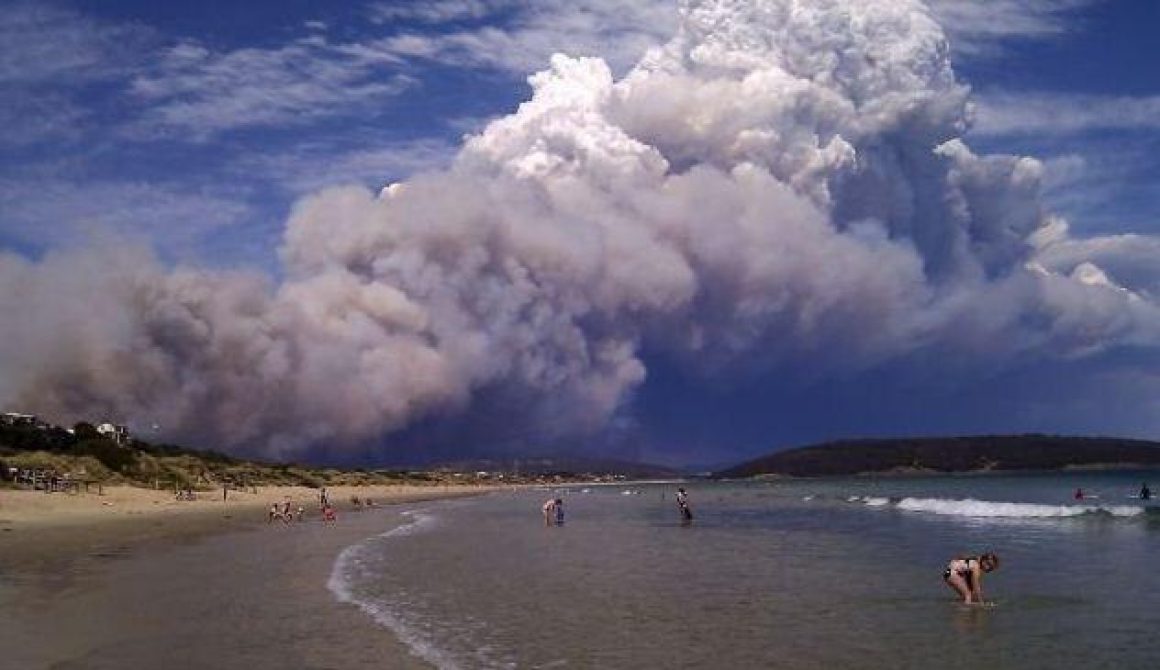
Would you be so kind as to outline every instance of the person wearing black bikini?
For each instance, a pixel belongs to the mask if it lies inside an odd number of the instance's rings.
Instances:
[[[983,574],[993,572],[999,565],[999,558],[993,553],[988,552],[976,557],[959,557],[950,561],[943,573],[944,582],[961,597],[964,604],[985,604],[981,583]]]

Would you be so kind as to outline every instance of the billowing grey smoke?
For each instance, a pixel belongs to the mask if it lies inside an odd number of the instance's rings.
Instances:
[[[494,393],[522,399],[518,420],[551,439],[597,432],[647,378],[642,351],[668,357],[713,378],[769,373],[789,364],[820,376],[845,375],[932,352],[996,368],[1015,360],[1083,357],[1113,347],[1160,345],[1160,313],[1146,293],[1116,286],[1040,205],[1041,164],[1030,158],[975,155],[960,138],[969,125],[969,91],[954,79],[944,35],[922,3],[905,0],[686,0],[680,32],[618,82],[601,59],[555,56],[549,69],[532,77],[533,98],[467,141],[452,167],[372,193],[357,187],[329,189],[299,202],[288,224],[281,253],[287,278],[277,287],[258,276],[162,268],[140,249],[58,254],[37,263],[0,257],[0,313],[26,315],[0,325],[0,401],[64,420],[101,415],[163,428],[167,435],[287,457],[315,444],[357,446],[425,420],[454,416]]]

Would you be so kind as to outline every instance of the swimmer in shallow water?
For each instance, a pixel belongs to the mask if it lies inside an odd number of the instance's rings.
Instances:
[[[944,582],[961,597],[963,604],[986,604],[983,596],[982,583],[983,574],[992,572],[999,567],[999,560],[996,554],[988,552],[976,557],[961,557],[951,560],[944,571],[943,576]]]

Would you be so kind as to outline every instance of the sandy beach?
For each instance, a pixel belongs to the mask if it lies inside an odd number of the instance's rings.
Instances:
[[[66,558],[111,548],[119,550],[162,539],[187,539],[210,532],[220,532],[267,521],[269,506],[289,500],[294,511],[300,506],[306,510],[305,519],[316,520],[319,516],[319,490],[310,488],[286,486],[258,487],[248,492],[230,490],[224,500],[221,492],[199,492],[194,500],[176,500],[172,491],[118,486],[103,489],[102,493],[71,494],[24,490],[0,490],[0,564],[10,567]],[[340,511],[354,509],[350,498],[371,499],[378,505],[469,495],[489,490],[485,487],[392,485],[388,486],[341,486],[327,489],[330,499]]]
[[[177,501],[171,492],[126,487],[106,488],[102,495],[0,490],[0,645],[9,668],[126,668],[162,666],[169,668],[392,668],[427,667],[355,607],[338,603],[325,587],[331,564],[342,548],[400,524],[402,511],[428,501],[482,493],[486,488],[418,486],[331,487],[328,493],[340,512],[337,524],[324,524],[320,519],[317,490],[297,487],[261,487],[251,493],[201,494],[196,501]],[[269,506],[286,500],[307,510],[302,523],[266,523]],[[375,500],[375,507],[354,507],[350,496]]]

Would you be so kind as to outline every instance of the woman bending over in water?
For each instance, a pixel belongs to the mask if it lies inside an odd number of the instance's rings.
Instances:
[[[950,560],[943,574],[944,582],[961,597],[964,604],[983,604],[982,577],[984,573],[990,573],[999,566],[999,558],[993,553],[985,553],[977,557],[961,557]]]

